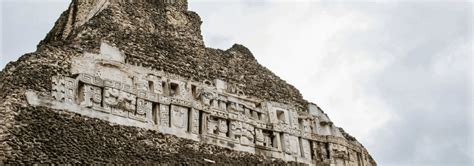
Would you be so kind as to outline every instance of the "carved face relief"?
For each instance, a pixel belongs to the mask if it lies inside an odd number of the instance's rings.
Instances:
[[[241,122],[237,121],[230,121],[230,127],[229,125],[230,130],[230,134],[231,138],[240,138],[241,133],[242,135],[241,128]]]
[[[201,102],[202,100],[203,104],[208,105],[210,105],[210,102],[211,98],[210,100],[211,96],[210,93],[202,93],[201,96]]]
[[[241,143],[246,144],[244,145],[249,145],[253,144],[254,140],[254,132],[255,134],[254,127],[251,125],[246,123],[242,123],[242,132]]]
[[[140,97],[137,101],[137,112],[136,110],[137,115],[144,115],[142,116],[146,115],[147,112],[151,112],[152,108],[152,103],[143,99],[140,99]]]
[[[92,98],[93,102],[100,105],[100,104],[102,100],[102,96],[101,91],[99,88],[95,88],[97,89],[94,89],[93,97]]]
[[[105,88],[104,89],[104,104],[103,106],[105,110],[112,112],[112,113],[118,115],[125,116],[127,115],[127,111],[126,113],[124,107],[123,109],[119,102],[121,101],[120,96],[120,90],[112,88],[107,87]]]
[[[119,105],[126,111],[131,112],[135,112],[136,98],[136,96],[132,94],[125,92],[121,91],[120,93],[119,100]]]
[[[200,93],[201,102],[205,105],[210,106],[211,104],[211,100],[214,100],[216,97],[216,95],[212,92],[208,90],[203,90],[201,94]]]

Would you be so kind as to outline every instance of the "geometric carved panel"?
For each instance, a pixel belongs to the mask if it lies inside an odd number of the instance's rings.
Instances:
[[[174,128],[186,131],[188,126],[188,108],[180,106],[172,105],[171,108],[171,127]]]
[[[56,100],[69,103],[73,103],[76,91],[77,83],[76,85],[76,80],[71,78],[65,77],[57,78],[59,77],[53,77],[52,80],[53,85],[52,86],[52,95],[54,98]]]

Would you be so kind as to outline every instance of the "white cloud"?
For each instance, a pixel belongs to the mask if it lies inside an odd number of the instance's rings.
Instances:
[[[383,67],[385,62],[367,56],[368,52],[354,48],[345,40],[351,40],[351,33],[368,33],[379,25],[375,18],[362,11],[331,4],[303,2],[296,3],[281,3],[267,4],[248,10],[244,3],[230,4],[223,3],[213,4],[221,11],[209,10],[211,4],[191,3],[191,9],[200,13],[203,21],[203,31],[206,44],[224,49],[235,43],[241,43],[250,48],[260,62],[281,77],[299,88],[306,99],[318,103],[330,116],[333,121],[364,142],[370,132],[375,129],[380,127],[390,118],[389,109],[380,99],[365,94],[363,89],[366,81]],[[213,38],[226,38],[222,41],[214,41]]]
[[[198,12],[204,21],[202,29],[206,44],[210,46],[225,49],[235,43],[241,43],[250,48],[259,62],[298,88],[306,99],[318,103],[329,115],[333,121],[364,143],[381,165],[390,164],[398,164],[421,165],[439,163],[456,163],[460,165],[472,162],[472,158],[467,155],[472,149],[463,149],[457,145],[464,144],[472,145],[472,141],[465,141],[472,138],[472,116],[464,116],[472,109],[464,101],[472,95],[472,91],[460,92],[473,87],[465,80],[472,80],[472,51],[464,36],[472,34],[469,30],[468,18],[470,9],[466,2],[429,2],[425,1],[409,2],[396,2],[354,1],[347,3],[329,1],[280,2],[268,1],[249,8],[248,1],[211,2],[190,2],[190,9]],[[438,137],[431,131],[437,128],[448,130],[449,134],[445,137]],[[441,106],[438,100],[444,97],[452,98]],[[448,122],[447,126],[439,125],[438,121],[444,117]],[[450,151],[450,155],[443,155],[443,151]],[[447,111],[445,107],[456,109]],[[458,127],[463,126],[467,131]]]

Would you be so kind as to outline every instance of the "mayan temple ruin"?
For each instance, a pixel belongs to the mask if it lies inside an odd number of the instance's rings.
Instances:
[[[259,64],[250,51],[244,46],[237,44],[226,50],[209,48],[204,45],[200,28],[202,21],[195,12],[188,11],[187,0],[73,0],[68,8],[56,22],[53,28],[37,46],[37,51],[23,55],[15,62],[10,62],[0,74],[0,164],[69,163],[99,164],[104,163],[127,164],[239,164],[243,165],[272,164],[284,165],[291,164],[326,166],[376,166],[375,162],[365,148],[354,138],[332,123],[327,114],[316,104],[304,100],[298,90]]]

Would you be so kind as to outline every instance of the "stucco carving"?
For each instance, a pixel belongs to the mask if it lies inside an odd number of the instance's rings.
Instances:
[[[52,95],[56,100],[65,102],[69,103],[73,103],[75,97],[76,89],[77,89],[76,80],[71,78],[63,77],[64,78],[53,77],[52,80],[53,84],[52,89]]]
[[[254,143],[254,132],[255,134],[254,128],[253,126],[247,123],[242,123],[242,135],[240,140],[241,144],[246,145],[253,145]]]
[[[256,145],[264,146],[265,140],[263,133],[261,129],[255,129],[255,139]]]
[[[130,113],[129,115],[131,118],[143,121],[147,120],[146,119],[146,115],[147,113],[151,113],[152,109],[152,102],[139,98],[137,100],[137,108],[135,113]]]
[[[69,109],[78,113],[84,113],[78,110],[98,111],[104,113],[100,118],[117,123],[140,126],[179,136],[248,152],[265,151],[263,154],[274,157],[311,164],[318,162],[322,163],[346,161],[355,165],[367,165],[369,159],[361,157],[367,152],[362,150],[358,144],[353,144],[345,140],[338,128],[334,126],[327,116],[316,106],[310,105],[308,111],[300,110],[290,105],[262,100],[244,95],[238,87],[221,80],[197,82],[171,74],[131,65],[124,64],[122,55],[94,56],[80,57],[73,62],[75,75],[68,77],[52,77],[52,99],[29,97],[29,102],[33,104],[51,106],[55,102],[63,108],[68,108],[74,105],[80,109]],[[88,113],[87,116],[96,116],[96,114]],[[88,63],[88,67],[80,66]],[[125,119],[118,120],[117,116]]]
[[[223,119],[219,119],[218,123],[219,122],[218,128],[219,132],[219,136],[226,137],[227,135],[228,130],[227,121]]]
[[[191,113],[193,114],[190,115],[192,120],[191,121],[191,132],[194,134],[199,134],[199,126],[200,128],[199,120],[200,116],[199,114],[199,110],[193,109]]]
[[[80,97],[81,98],[84,100],[80,104],[84,106],[90,108],[94,107],[99,108],[101,107],[102,97],[102,92],[101,88],[91,85],[85,85],[78,91],[83,92]]]
[[[208,134],[213,134],[217,133],[218,121],[217,119],[210,118],[209,120],[208,118],[207,125],[207,130]]]
[[[167,105],[161,104],[160,107],[160,118],[161,126],[168,127],[170,127],[170,114],[169,105]]]
[[[187,126],[188,110],[189,109],[184,107],[173,105],[171,107],[171,117],[172,127],[181,129],[185,129]]]

